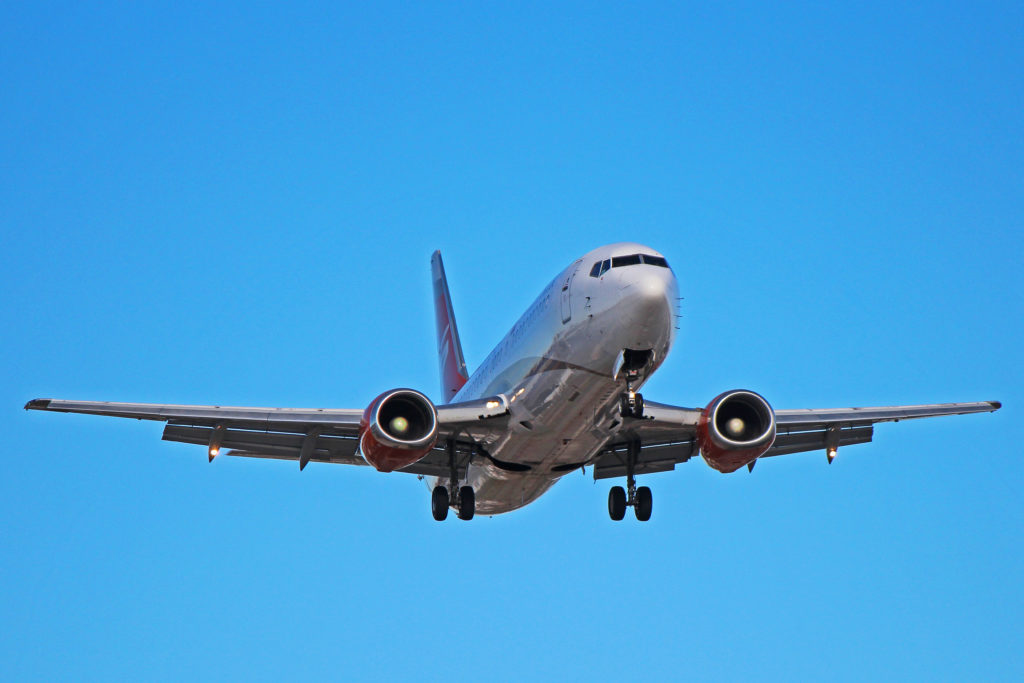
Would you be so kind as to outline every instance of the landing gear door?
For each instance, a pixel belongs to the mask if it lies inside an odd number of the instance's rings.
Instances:
[[[582,259],[575,262],[562,284],[561,291],[561,311],[563,324],[568,323],[571,318],[571,289],[572,283],[579,269]]]

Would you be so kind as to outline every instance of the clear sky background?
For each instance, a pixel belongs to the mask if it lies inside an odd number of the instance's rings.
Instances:
[[[350,5],[14,2],[0,8],[0,239],[3,473],[0,484],[0,678],[211,679],[363,678],[520,679],[526,676],[582,678],[1020,680],[1024,675],[1024,540],[1021,341],[1024,337],[1024,7],[1019,2],[855,5],[738,3],[727,9],[677,3],[354,3]],[[665,253],[680,280],[684,316],[675,351],[644,392],[652,400],[699,407],[726,388],[753,388],[779,409],[1002,399],[1000,413],[878,426],[874,444],[845,448],[830,468],[822,452],[772,459],[749,474],[720,475],[698,460],[643,480],[655,490],[653,521],[612,523],[606,515],[607,483],[573,474],[525,510],[491,519],[432,521],[427,489],[413,477],[364,469],[222,458],[208,465],[203,448],[162,442],[160,424],[22,411],[31,397],[360,409],[381,390],[408,385],[438,396],[429,268],[431,250],[443,250],[468,363],[474,368],[557,271],[596,245],[637,240]]]

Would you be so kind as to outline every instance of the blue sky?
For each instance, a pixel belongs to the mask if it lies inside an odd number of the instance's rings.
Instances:
[[[0,8],[0,205],[4,474],[0,481],[0,677],[14,679],[524,678],[581,678],[1019,680],[1024,674],[1021,417],[1024,298],[1024,10],[1019,3],[944,3],[918,7],[733,4],[462,3],[317,5],[32,2]],[[665,252],[680,281],[684,316],[676,349],[644,392],[652,400],[699,406],[729,387],[756,389],[779,408],[1002,399],[998,414],[879,426],[874,444],[844,449],[830,468],[821,453],[774,459],[749,474],[718,475],[698,460],[647,479],[656,500],[651,523],[610,523],[604,510],[608,484],[571,474],[537,503],[517,513],[466,523],[432,521],[427,490],[415,478],[340,467],[221,459],[208,466],[202,448],[161,442],[158,424],[21,411],[31,397],[314,407],[362,407],[381,390],[408,385],[438,395],[428,256],[442,249],[468,362],[474,368],[559,268],[598,244],[636,240]]]

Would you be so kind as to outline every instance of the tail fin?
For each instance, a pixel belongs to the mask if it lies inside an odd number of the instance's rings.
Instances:
[[[448,403],[468,380],[468,373],[462,350],[440,251],[435,251],[431,260],[439,361],[443,401]]]

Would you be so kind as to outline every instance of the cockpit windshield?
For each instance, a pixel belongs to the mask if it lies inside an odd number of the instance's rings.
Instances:
[[[637,265],[650,265],[658,267],[669,268],[669,265],[664,257],[644,254],[631,254],[633,255],[619,256],[594,263],[589,274],[592,277],[600,277],[611,268],[614,268]]]

